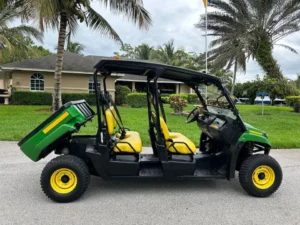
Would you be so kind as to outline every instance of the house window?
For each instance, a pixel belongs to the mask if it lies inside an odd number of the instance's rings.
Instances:
[[[95,93],[95,86],[93,76],[89,78],[88,89],[89,87],[89,93]],[[98,80],[97,84],[99,91],[100,89],[100,83]]]
[[[39,74],[40,73],[36,73],[32,75],[30,81],[30,90],[33,91],[44,91],[44,79],[43,75]]]

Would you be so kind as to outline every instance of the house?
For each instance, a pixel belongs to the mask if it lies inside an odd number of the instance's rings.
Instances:
[[[53,92],[53,78],[55,69],[56,55],[54,54],[48,56],[0,65],[0,89],[8,89],[12,87],[13,91]],[[63,93],[94,93],[95,87],[92,77],[94,70],[94,65],[102,59],[107,58],[108,57],[94,56],[84,56],[68,52],[65,52],[62,73],[61,89]],[[144,92],[146,85],[146,79],[139,76],[128,74],[114,74],[106,79],[107,89],[114,98],[116,85],[127,85],[133,91]],[[190,93],[190,88],[183,83],[170,81],[165,79],[159,79],[159,87],[162,93]],[[103,77],[99,75],[100,84]]]

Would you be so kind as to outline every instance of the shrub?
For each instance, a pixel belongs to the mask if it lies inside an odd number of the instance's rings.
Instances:
[[[198,101],[199,100],[197,94],[188,94],[188,103],[191,104],[196,104]]]
[[[162,104],[163,103],[169,103],[170,97],[161,97]]]
[[[171,99],[171,98],[175,97],[179,97],[184,100],[188,101],[188,94],[171,94],[170,97],[170,101]]]
[[[51,105],[52,103],[52,93],[46,92],[13,92],[12,97],[12,104],[19,105]],[[95,94],[81,93],[62,93],[62,100],[63,104],[68,102],[71,101],[75,101],[83,99],[87,101],[90,105],[95,105],[96,101],[95,98]]]
[[[131,91],[127,86],[116,86],[115,99],[116,104],[119,105],[127,104],[127,95],[132,92]]]
[[[294,111],[298,113],[300,113],[300,96],[287,96],[286,99],[288,105],[292,107],[293,107]]]
[[[198,96],[195,94],[173,94],[169,96],[171,97],[169,98],[176,97],[180,97],[182,99],[187,101],[189,105],[190,104],[194,104],[198,102]]]
[[[170,97],[170,105],[172,109],[173,107],[174,112],[177,113],[182,113],[183,109],[187,106],[187,100],[178,95],[176,96],[175,97],[174,95]]]
[[[128,105],[129,105],[134,108],[147,107],[147,94],[145,93],[131,93],[127,95],[127,101]]]
[[[19,105],[51,105],[52,103],[52,94],[47,92],[13,92],[12,95],[12,104]]]

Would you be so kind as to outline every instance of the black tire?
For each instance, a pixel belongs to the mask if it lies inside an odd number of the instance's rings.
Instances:
[[[46,165],[42,172],[40,181],[41,187],[43,191],[46,195],[48,197],[52,200],[58,202],[69,202],[73,201],[77,199],[84,193],[88,186],[90,178],[89,170],[85,162],[81,159],[75,156],[69,155],[64,155],[53,159]],[[57,178],[59,180],[59,175],[65,174],[64,171],[71,176],[65,175],[62,176],[68,181],[66,183],[61,176],[61,182],[65,182],[62,184],[68,184],[69,180],[72,184],[69,189],[65,189],[58,187],[61,186],[56,183]],[[54,189],[60,188],[58,191]],[[66,191],[68,193],[62,193]]]
[[[247,158],[242,164],[239,173],[239,180],[241,185],[246,192],[253,196],[260,197],[267,197],[277,191],[281,184],[282,180],[282,170],[279,164],[275,159],[270,156],[262,154],[254,155]],[[266,171],[263,169],[267,170],[266,174],[258,171]],[[267,182],[262,184],[257,183],[262,181],[262,182]],[[268,173],[269,170],[272,173]],[[272,178],[269,177],[274,177]]]

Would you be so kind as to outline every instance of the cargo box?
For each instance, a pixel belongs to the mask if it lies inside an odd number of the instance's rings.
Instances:
[[[58,144],[63,138],[68,136],[73,133],[78,131],[81,126],[94,117],[95,113],[85,100],[81,100],[64,104],[59,110],[54,113],[47,119],[19,142],[18,144],[25,155],[27,155],[32,161],[37,161],[47,155],[56,148]]]

